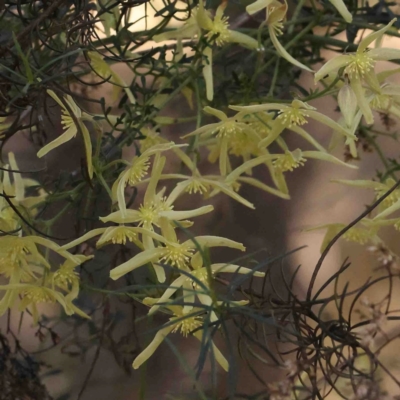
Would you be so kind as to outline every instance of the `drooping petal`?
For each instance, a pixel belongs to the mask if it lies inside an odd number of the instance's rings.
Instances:
[[[383,36],[383,35],[393,24],[397,19],[395,18],[390,21],[388,25],[387,25],[381,29],[372,33],[363,39],[359,44],[357,52],[364,52],[372,42]]]
[[[253,3],[247,6],[246,9],[247,13],[251,15],[252,15],[262,10],[262,9],[266,9],[269,5],[275,1],[276,0],[258,0]]]
[[[72,138],[76,136],[77,132],[77,128],[73,123],[67,130],[56,139],[46,145],[41,149],[38,151],[37,155],[38,159],[42,157],[52,150],[58,147],[72,139]]]
[[[174,325],[170,325],[166,327],[159,330],[152,341],[134,360],[132,365],[134,369],[138,369],[141,365],[151,357],[162,342],[165,338],[175,327]]]
[[[243,274],[247,274],[258,277],[264,277],[266,273],[258,271],[255,271],[249,268],[239,266],[239,265],[230,264],[222,263],[211,264],[211,269],[216,273],[226,273]]]
[[[274,195],[283,199],[289,200],[290,199],[290,195],[267,185],[257,179],[250,177],[243,177],[243,176],[238,178],[238,181],[244,183],[249,184],[266,192]]]
[[[226,178],[226,182],[234,182],[244,173],[250,169],[255,167],[256,166],[264,163],[268,160],[271,160],[276,159],[276,156],[269,154],[268,154],[250,160],[245,162],[241,165],[228,174]]]
[[[391,206],[387,208],[376,216],[373,220],[377,220],[385,218],[400,209],[400,200],[398,200]]]
[[[272,42],[279,55],[290,63],[296,66],[309,72],[314,72],[313,70],[301,63],[291,56],[278,40],[274,29],[272,26],[269,26],[269,34]]]
[[[225,357],[224,357],[220,351],[215,345],[212,341],[212,349],[215,359],[226,372],[229,370],[229,364]],[[198,340],[202,342],[204,333],[203,331],[197,331],[192,334],[198,339]]]
[[[166,159],[165,157],[161,157],[158,155],[156,155],[151,173],[151,177],[146,190],[144,197],[144,204],[149,204],[155,200],[156,193],[156,189],[164,167],[165,165]]]
[[[79,124],[83,138],[84,142],[86,156],[88,172],[89,178],[92,179],[93,175],[92,153],[92,146],[90,134],[84,123],[80,121]]]
[[[209,106],[205,106],[207,107],[204,107],[204,111],[211,115],[215,116],[216,117],[222,121],[226,121],[228,118],[226,114],[222,111]]]
[[[326,76],[333,72],[337,71],[341,68],[347,66],[347,64],[351,62],[351,60],[352,60],[350,55],[340,55],[336,57],[335,57],[330,60],[325,64],[316,72],[314,77],[315,81],[316,82],[322,79]]]
[[[353,90],[357,99],[357,103],[365,119],[366,123],[370,125],[374,123],[374,118],[370,107],[360,80],[356,79],[352,79],[350,83],[351,87]]]
[[[242,243],[237,242],[229,239],[217,236],[196,236],[195,239],[198,244],[202,247],[225,247],[234,248],[245,252],[245,248]],[[195,243],[190,239],[183,243],[193,248],[195,247]]]
[[[338,105],[346,123],[347,127],[351,127],[354,121],[355,116],[357,109],[357,99],[355,94],[353,90],[350,85],[346,84],[339,90],[338,97]]]
[[[120,224],[127,223],[133,223],[137,222],[141,220],[141,215],[139,211],[135,210],[127,209],[126,212],[125,217],[120,210],[117,211],[112,213],[107,216],[103,217],[99,217],[99,218],[103,223],[112,222]]]
[[[164,254],[165,250],[158,248],[146,250],[136,255],[129,260],[110,271],[110,278],[114,280],[118,279],[124,275],[150,262],[155,262]],[[165,282],[165,276],[164,279]]]
[[[251,37],[245,34],[233,30],[229,30],[229,36],[228,41],[233,43],[237,43],[241,45],[243,45],[251,49],[259,49],[259,45],[258,41]]]
[[[217,181],[207,180],[205,180],[205,182],[212,186],[216,187],[218,190],[229,196],[240,203],[252,209],[255,209],[254,205],[234,191],[234,190],[227,185]]]
[[[80,244],[85,242],[94,237],[102,235],[105,232],[107,228],[97,228],[87,232],[87,233],[71,242],[60,247],[61,249],[66,250],[70,249]]]
[[[206,214],[213,211],[214,207],[212,205],[208,205],[193,210],[181,211],[164,211],[159,213],[160,216],[172,221],[179,221],[187,219],[191,219],[191,218]]]
[[[203,59],[203,76],[205,81],[206,89],[206,94],[207,100],[211,101],[213,100],[214,92],[213,82],[212,61],[212,48],[209,46],[204,49],[203,54],[204,58]]]
[[[329,0],[331,4],[335,7],[340,14],[347,23],[351,23],[353,18],[352,19],[352,14],[349,12],[346,6],[343,1],[344,0]]]
[[[163,294],[157,301],[150,309],[148,313],[152,314],[156,311],[164,304],[169,300],[174,293],[181,288],[184,283],[189,278],[185,275],[183,275],[173,281]]]
[[[354,169],[358,169],[358,167],[354,165],[348,164],[333,156],[327,153],[325,153],[317,151],[305,151],[301,154],[306,158],[311,158],[325,161],[333,163],[339,165]]]

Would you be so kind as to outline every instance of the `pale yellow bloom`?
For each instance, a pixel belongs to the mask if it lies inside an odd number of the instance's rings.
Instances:
[[[400,58],[400,50],[389,48],[375,48],[368,51],[368,47],[373,41],[381,39],[397,19],[393,19],[388,25],[381,29],[370,34],[361,41],[356,52],[337,56],[328,61],[315,75],[316,82],[333,73],[337,73],[343,69],[343,76],[348,78],[349,84],[357,100],[358,105],[363,114],[367,124],[373,124],[374,118],[363,85],[364,81],[371,90],[380,93],[381,91],[379,82],[374,70],[376,61],[387,61]]]
[[[282,2],[275,0],[259,0],[254,3],[246,7],[247,12],[251,15],[265,8],[266,10],[266,22],[271,40],[278,54],[289,62],[298,67],[306,70],[310,72],[314,71],[298,61],[289,54],[279,41],[277,37],[283,34],[283,22],[285,21],[288,8],[286,0]]]
[[[92,146],[90,134],[83,121],[92,121],[92,118],[86,113],[81,111],[81,110],[70,95],[64,96],[65,105],[53,90],[47,90],[47,92],[60,106],[62,111],[61,122],[65,131],[59,137],[43,147],[37,154],[38,158],[44,157],[47,153],[74,138],[79,131],[82,135],[84,142],[89,177],[93,178],[92,151]]]
[[[204,8],[204,0],[199,0],[199,6],[195,9],[191,10],[191,16],[181,28],[155,36],[154,40],[158,42],[171,39],[176,39],[180,42],[183,39],[190,39],[199,38],[203,31],[210,44],[203,51],[203,75],[205,80],[207,99],[211,101],[214,95],[212,67],[212,45],[222,46],[227,43],[236,43],[251,49],[258,49],[259,47],[257,40],[245,34],[229,29],[228,17],[224,16],[224,11],[228,2],[222,2],[216,11],[213,18],[209,11]]]
[[[202,342],[204,339],[211,340],[210,338],[204,337],[205,333],[202,328],[203,324],[203,320],[199,313],[200,309],[193,309],[192,312],[185,314],[182,306],[170,305],[166,307],[173,312],[173,316],[171,317],[169,322],[164,325],[156,334],[152,341],[135,359],[133,363],[133,368],[136,369],[138,368],[151,357],[168,334],[179,331],[185,337],[191,334]],[[228,371],[229,365],[227,361],[220,351],[212,341],[211,344],[211,351],[216,360],[225,371]],[[148,298],[145,303],[151,305],[159,299],[152,299]]]
[[[98,52],[87,52],[88,56],[91,62],[90,64],[92,68],[101,78],[106,80],[110,79],[109,82],[113,84],[113,95],[115,101],[118,96],[120,91],[123,88],[131,104],[135,104],[136,101],[130,89],[124,81],[120,76],[120,75],[113,71],[111,68]]]
[[[271,124],[271,129],[268,136],[260,141],[259,147],[266,147],[276,140],[285,129],[297,129],[303,125],[307,124],[309,118],[313,119],[329,127],[347,137],[356,140],[356,137],[347,130],[327,116],[319,112],[313,107],[306,103],[296,99],[292,101],[291,105],[275,103],[245,106],[230,106],[231,109],[245,113],[256,113],[274,110],[278,110],[278,116]]]

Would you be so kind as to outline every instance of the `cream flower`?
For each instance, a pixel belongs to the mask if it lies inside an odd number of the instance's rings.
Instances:
[[[308,123],[308,119],[310,118],[319,122],[331,128],[335,131],[339,132],[347,138],[356,140],[356,137],[340,125],[325,115],[319,112],[313,107],[306,103],[296,99],[292,101],[291,105],[275,103],[245,106],[230,106],[231,109],[245,113],[256,113],[274,110],[278,110],[278,116],[271,124],[271,129],[267,137],[260,141],[259,147],[266,147],[276,140],[285,129],[290,129],[294,130]]]
[[[43,157],[49,152],[65,143],[75,137],[79,131],[82,135],[85,146],[88,174],[91,179],[93,176],[92,153],[92,145],[89,132],[83,121],[92,121],[92,118],[88,113],[82,112],[70,95],[64,96],[64,102],[57,96],[55,92],[51,90],[47,90],[47,92],[60,106],[62,111],[61,122],[65,130],[59,137],[43,147],[37,154],[39,158]]]
[[[264,8],[266,8],[266,22],[271,40],[278,54],[292,64],[313,73],[313,70],[301,63],[291,56],[278,40],[277,37],[283,34],[283,23],[286,18],[288,7],[286,0],[283,0],[283,3],[277,0],[259,0],[254,3],[246,7],[246,11],[251,15],[259,11]]]
[[[333,73],[337,73],[343,69],[342,75],[348,78],[349,84],[354,93],[359,107],[363,114],[367,124],[372,124],[374,120],[370,106],[363,85],[364,81],[372,91],[379,93],[381,91],[378,79],[375,73],[374,68],[376,61],[388,61],[400,58],[400,50],[388,48],[376,48],[368,51],[368,47],[374,40],[380,40],[387,30],[392,26],[396,19],[393,19],[388,25],[381,29],[370,34],[361,41],[356,52],[337,56],[328,61],[315,75],[315,81],[317,82],[326,76]]]
[[[192,312],[184,314],[183,307],[175,305],[166,306],[173,314],[169,322],[165,324],[156,334],[151,343],[137,356],[133,362],[133,368],[136,369],[138,368],[151,357],[168,334],[180,331],[183,336],[186,337],[191,334],[203,343],[205,341],[211,340],[202,328],[203,324],[203,320],[200,314],[203,310],[199,309],[193,309]],[[227,361],[215,344],[211,341],[210,349],[215,359],[225,371],[228,371],[229,365]],[[152,299],[148,298],[145,303],[151,305],[159,299]]]

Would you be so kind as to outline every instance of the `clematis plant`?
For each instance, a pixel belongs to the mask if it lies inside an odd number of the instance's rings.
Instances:
[[[374,119],[368,99],[367,89],[372,92],[381,93],[381,88],[376,74],[374,70],[376,61],[387,61],[400,59],[400,50],[391,48],[376,48],[369,50],[368,47],[375,41],[381,40],[384,34],[389,30],[396,20],[395,18],[383,28],[366,36],[359,44],[356,52],[337,56],[333,58],[323,65],[321,69],[315,73],[315,83],[330,74],[339,73],[348,80],[350,87],[354,94],[345,96],[345,102],[342,101],[342,108],[347,108],[354,109],[353,100],[354,96],[367,124],[372,124]]]
[[[91,116],[81,110],[70,95],[66,95],[62,101],[53,90],[47,90],[48,95],[54,99],[61,108],[62,113],[61,122],[65,131],[56,139],[46,145],[37,152],[37,157],[41,158],[51,151],[67,142],[76,136],[78,132],[81,133],[84,141],[86,156],[87,166],[89,178],[93,178],[92,150],[92,146],[90,134],[83,121],[87,121],[94,122]]]

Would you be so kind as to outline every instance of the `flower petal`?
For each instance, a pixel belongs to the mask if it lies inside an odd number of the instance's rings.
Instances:
[[[225,247],[234,248],[245,252],[245,248],[242,243],[237,242],[223,237],[215,236],[197,236],[193,239],[202,247]],[[193,248],[194,248],[195,244],[193,240],[190,239],[183,243]]]
[[[340,14],[347,23],[351,23],[353,18],[352,19],[352,15],[347,8],[343,1],[344,0],[329,0],[331,4],[335,7]]]
[[[359,44],[357,52],[364,52],[373,41],[378,39],[383,36],[383,35],[393,24],[397,19],[395,18],[390,21],[388,25],[387,25],[381,29],[372,33],[363,39]]]
[[[257,40],[245,34],[233,30],[229,30],[229,35],[228,42],[237,43],[241,45],[243,45],[251,49],[259,49],[259,44]]]
[[[278,40],[275,31],[272,26],[269,26],[269,34],[272,42],[279,55],[290,63],[296,66],[309,72],[314,72],[313,70],[301,63],[291,56]]]
[[[154,249],[146,250],[140,253],[133,257],[129,260],[110,271],[110,278],[114,280],[118,279],[124,275],[150,262],[154,262],[158,260],[162,255],[166,251],[162,249],[156,248]]]
[[[149,359],[153,354],[165,338],[175,327],[174,325],[170,325],[166,327],[159,330],[152,341],[134,360],[132,365],[134,369],[138,369],[141,365]]]
[[[37,156],[37,157],[41,158],[42,157],[52,150],[58,147],[72,139],[72,138],[76,136],[77,132],[77,127],[73,124],[62,134],[56,139],[51,142],[38,151]]]
[[[179,221],[187,219],[191,219],[191,218],[206,214],[213,211],[214,207],[212,205],[208,205],[193,210],[181,211],[164,211],[159,213],[160,216],[172,221]]]
[[[314,77],[315,81],[316,82],[322,79],[326,76],[333,72],[337,71],[341,68],[345,66],[350,62],[351,62],[351,56],[349,55],[340,55],[336,57],[335,57],[330,60],[325,64],[316,72]]]
[[[230,264],[222,263],[218,263],[210,265],[214,273],[226,273],[243,274],[247,274],[258,277],[264,277],[266,273],[258,271],[255,271],[249,268],[239,266],[239,265]]]

